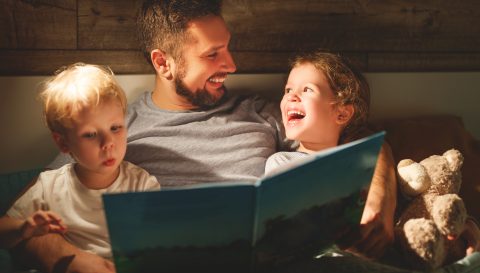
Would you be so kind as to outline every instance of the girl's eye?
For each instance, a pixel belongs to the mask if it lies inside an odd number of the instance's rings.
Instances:
[[[91,138],[95,138],[97,134],[95,133],[97,132],[87,132],[89,133],[85,133],[81,136],[84,138],[91,139]]]
[[[286,88],[285,90],[285,94],[287,94],[291,92],[293,90],[290,88]]]
[[[312,92],[315,90],[311,89],[313,88],[305,87],[303,91],[306,92]]]

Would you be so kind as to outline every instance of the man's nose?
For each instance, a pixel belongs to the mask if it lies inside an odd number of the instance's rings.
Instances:
[[[230,52],[231,51],[227,51],[225,55],[224,62],[224,68],[227,73],[232,73],[236,71],[236,66],[232,56]]]

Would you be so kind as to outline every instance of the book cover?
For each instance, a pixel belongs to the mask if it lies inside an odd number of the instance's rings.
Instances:
[[[384,132],[316,153],[254,183],[213,183],[177,188],[163,189],[159,191],[107,194],[103,198],[110,238],[117,272],[265,272],[272,271],[296,260],[313,258],[322,249],[332,245],[342,230],[358,226],[366,197],[365,190],[372,178],[378,154],[384,138]]]

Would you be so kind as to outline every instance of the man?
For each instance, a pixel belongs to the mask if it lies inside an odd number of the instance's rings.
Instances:
[[[204,182],[241,181],[255,181],[262,175],[266,158],[278,150],[287,149],[292,146],[285,139],[277,105],[268,103],[260,99],[229,96],[223,84],[229,73],[234,73],[236,67],[228,49],[230,34],[221,15],[221,1],[216,0],[166,1],[145,1],[138,20],[140,38],[145,55],[154,67],[156,74],[154,91],[143,95],[130,108],[127,120],[128,130],[128,151],[125,159],[144,168],[156,177],[163,187]],[[379,256],[393,239],[393,214],[396,198],[395,175],[392,156],[386,145],[381,152],[362,220],[362,228],[356,244],[352,246],[352,250],[374,257]],[[110,272],[114,270],[111,262],[78,250],[55,234],[29,240],[20,251],[46,272]],[[58,158],[48,167],[59,167],[65,162],[66,158]]]

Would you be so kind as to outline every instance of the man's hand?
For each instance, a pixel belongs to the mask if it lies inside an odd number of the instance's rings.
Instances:
[[[393,220],[380,212],[376,212],[373,208],[365,207],[360,226],[358,241],[351,247],[346,250],[348,250],[370,258],[380,258],[388,246],[393,243],[394,238],[393,225]]]
[[[384,253],[387,247],[394,242],[394,234],[393,221],[396,204],[396,177],[394,167],[394,162],[389,145],[385,142],[380,152],[364,210],[360,224],[360,229],[350,233],[344,237],[348,238],[339,246],[357,254],[371,258],[380,258]]]

